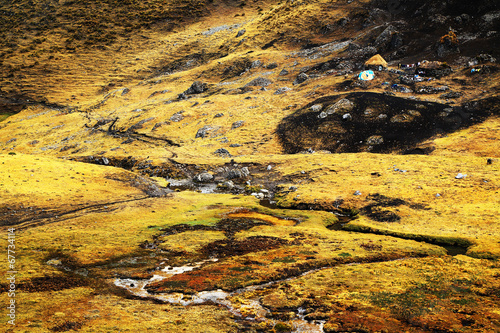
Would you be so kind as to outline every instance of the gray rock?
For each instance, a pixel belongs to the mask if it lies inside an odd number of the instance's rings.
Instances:
[[[345,98],[343,98],[327,108],[325,112],[329,115],[331,114],[348,112],[352,111],[355,105],[354,103],[349,100]]]
[[[286,87],[280,87],[282,88],[278,88],[275,92],[274,94],[277,95],[279,95],[291,90],[293,89]]]
[[[309,76],[305,73],[300,73],[297,77],[293,83],[294,85],[303,83],[304,82],[308,80],[309,78]]]
[[[441,100],[442,99],[453,99],[460,98],[462,95],[462,93],[458,92],[451,92],[440,95]]]
[[[221,157],[230,157],[232,156],[229,151],[223,148],[219,148],[221,149],[217,149],[214,153],[215,155],[219,155]]]
[[[379,135],[375,135],[371,136],[366,140],[367,144],[372,145],[379,145],[383,143],[384,141],[383,137]]]
[[[358,196],[362,194],[361,192],[357,190],[357,191],[354,192],[354,195]]]
[[[278,64],[276,63],[270,63],[272,64],[268,64],[266,67],[265,65],[266,69],[274,69],[278,67]]]
[[[196,81],[183,93],[187,95],[192,94],[199,94],[207,90],[207,84],[200,81]]]
[[[244,125],[243,124],[246,122],[242,120],[239,121],[237,121],[232,124],[231,129],[235,129],[240,127]]]
[[[318,118],[322,119],[327,117],[328,115],[328,113],[324,111],[322,111],[318,116]]]
[[[180,111],[176,113],[170,117],[170,121],[174,122],[178,122],[184,119],[184,116],[181,114],[185,112],[184,111]]]
[[[210,134],[212,132],[218,130],[219,127],[215,127],[208,125],[206,125],[204,126],[198,130],[195,136],[195,138],[200,138],[198,137],[204,138]]]
[[[270,165],[267,166],[267,171],[268,171],[272,170],[272,166]]]
[[[255,79],[246,84],[245,87],[253,86],[257,86],[264,87],[269,85],[272,84],[272,81],[266,78],[262,77],[259,77]]]
[[[260,60],[256,60],[251,63],[251,68],[257,68],[261,66],[262,66],[262,62]]]
[[[284,76],[289,74],[289,71],[285,69],[282,69],[279,74],[280,76]]]
[[[238,38],[242,36],[246,33],[246,30],[244,29],[240,30],[239,30],[236,36],[236,38]]]
[[[342,116],[343,120],[350,120],[352,119],[352,115],[349,113],[347,113]]]
[[[216,118],[224,116],[224,114],[222,113],[216,113],[218,114],[214,115],[214,118]]]
[[[250,171],[249,171],[248,167],[243,167],[242,169],[241,167],[241,172],[243,177],[248,177],[250,175]]]
[[[454,177],[457,179],[463,179],[467,177],[467,174],[458,173],[457,176]]]
[[[318,112],[322,110],[323,106],[322,104],[316,104],[312,106],[311,105],[310,110],[314,112]]]
[[[217,186],[218,187],[223,189],[227,189],[230,190],[234,188],[235,187],[234,183],[230,180],[226,180],[228,181],[225,181]]]
[[[207,172],[203,172],[201,173],[196,175],[193,179],[194,182],[203,183],[211,182],[213,179],[214,178],[213,175]]]
[[[262,193],[251,193],[251,195],[260,200],[264,199],[264,194]]]
[[[380,49],[378,50],[384,51],[388,48],[389,44],[391,41],[393,34],[397,32],[396,28],[394,26],[390,25],[375,39],[374,45]]]

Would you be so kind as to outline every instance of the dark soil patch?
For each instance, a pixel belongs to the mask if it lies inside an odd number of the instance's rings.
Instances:
[[[16,286],[20,291],[25,292],[35,292],[56,291],[73,288],[79,287],[88,286],[88,281],[79,276],[63,275],[65,276],[45,276],[41,277],[33,278],[25,282],[21,282]],[[6,292],[9,290],[7,284],[2,284],[0,287],[2,292]]]
[[[163,233],[159,236],[155,236],[156,240],[159,237],[173,235],[189,231],[196,231],[200,230],[213,231],[223,231],[228,238],[233,238],[235,233],[244,230],[248,230],[255,226],[262,225],[268,225],[268,223],[258,220],[251,219],[245,218],[238,218],[236,219],[226,218],[219,221],[215,226],[199,225],[178,224],[168,228],[162,230]]]
[[[376,193],[378,194],[371,194],[367,196],[367,200],[371,200],[370,204],[360,209],[361,213],[376,221],[383,222],[398,222],[401,218],[397,214],[391,211],[383,208],[392,207],[397,207],[403,205],[409,206],[410,208],[417,209],[427,209],[425,205],[419,204],[413,204],[401,199],[397,198],[392,198]]]
[[[72,330],[76,331],[81,329],[83,326],[83,324],[79,322],[75,322],[69,321],[54,327],[50,329],[51,331],[56,332],[64,332]]]
[[[267,250],[277,248],[288,243],[288,241],[276,237],[260,236],[252,236],[254,237],[249,237],[243,240],[219,240],[206,245],[199,251],[210,257],[215,257],[219,258],[231,256],[243,255],[247,253]]]
[[[421,101],[368,92],[356,92],[347,94],[324,97],[318,99],[282,120],[277,129],[278,136],[286,153],[297,153],[310,150],[326,150],[337,153],[350,152],[372,152],[381,153],[411,151],[421,142],[438,134],[449,133],[482,121],[497,111],[488,108],[494,101],[486,101],[471,103],[466,106],[453,108],[445,104]],[[327,109],[343,98],[355,103],[352,109],[328,114]],[[319,111],[312,111],[311,106],[321,104],[323,108]]]

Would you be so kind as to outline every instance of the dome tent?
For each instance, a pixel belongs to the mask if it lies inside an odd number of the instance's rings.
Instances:
[[[378,69],[387,68],[388,66],[387,62],[384,59],[380,54],[377,54],[375,55],[365,62],[365,67],[369,68],[370,69]]]

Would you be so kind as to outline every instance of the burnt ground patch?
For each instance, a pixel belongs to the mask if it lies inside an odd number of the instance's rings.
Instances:
[[[277,129],[277,133],[282,146],[286,153],[297,153],[310,150],[327,150],[334,153],[355,152],[373,152],[377,153],[404,152],[415,148],[419,143],[436,135],[453,132],[457,130],[483,121],[489,116],[498,112],[497,108],[491,109],[487,106],[496,103],[498,99],[470,102],[462,107],[454,107],[444,104],[415,100],[376,93],[366,92],[356,92],[346,94],[322,97],[307,105],[282,120]],[[349,107],[334,107],[342,99],[348,100]]]
[[[401,217],[392,211],[387,209],[389,207],[397,207],[403,205],[409,206],[410,208],[417,209],[427,209],[424,205],[408,203],[407,201],[397,198],[391,198],[377,193],[368,195],[367,198],[370,202],[369,204],[360,209],[360,213],[376,221],[383,222],[395,222],[400,221]]]
[[[201,252],[209,257],[215,257],[219,258],[242,255],[252,252],[255,252],[273,249],[288,244],[288,241],[280,238],[267,236],[254,236],[239,240],[219,240],[206,245],[199,251]]]

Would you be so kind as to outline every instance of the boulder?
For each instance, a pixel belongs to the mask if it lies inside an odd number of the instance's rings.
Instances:
[[[304,82],[308,80],[309,78],[309,76],[305,73],[300,73],[296,78],[294,82],[293,83],[294,85],[303,83]]]
[[[266,78],[262,77],[259,77],[255,79],[246,84],[245,87],[257,86],[264,87],[268,86],[268,85],[272,84],[272,81]]]
[[[194,182],[203,183],[211,182],[213,179],[214,178],[213,175],[207,172],[203,172],[201,173],[196,175],[193,179]]]
[[[207,84],[200,81],[196,81],[192,83],[192,84],[184,93],[188,95],[191,94],[199,94],[207,90]]]

